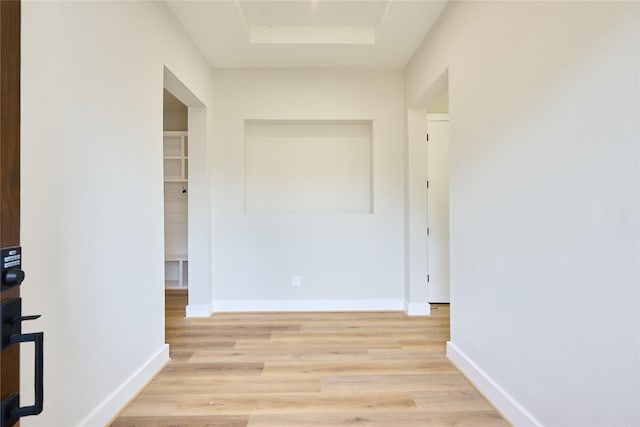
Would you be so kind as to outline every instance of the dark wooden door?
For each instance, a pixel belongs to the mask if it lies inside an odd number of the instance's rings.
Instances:
[[[20,36],[21,6],[19,1],[8,1],[0,0],[0,244],[1,248],[20,246]],[[2,349],[0,353],[1,376],[0,383],[0,397],[3,401],[11,394],[19,392],[20,363],[20,344],[15,344]],[[14,286],[0,291],[0,302],[20,297],[20,286]]]

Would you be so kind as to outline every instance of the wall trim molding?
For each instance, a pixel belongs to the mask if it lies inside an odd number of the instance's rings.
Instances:
[[[404,309],[405,313],[409,316],[427,316],[431,315],[430,303],[410,303],[406,301],[404,303]]]
[[[185,310],[186,312],[186,317],[191,318],[206,317],[210,317],[214,310],[213,309],[214,305],[212,302],[208,304],[191,304],[187,305]]]
[[[268,312],[281,311],[285,312],[296,311],[403,311],[403,301],[399,299],[361,299],[357,300],[218,300],[213,302],[213,312]]]
[[[521,426],[525,426],[542,427],[544,425],[540,422],[521,405],[506,391],[499,385],[452,342],[448,340],[446,354],[448,358],[501,413],[512,425]]]
[[[163,344],[161,348],[129,377],[100,403],[77,425],[82,426],[100,426],[109,425],[120,412],[139,392],[166,364],[170,360],[169,355],[169,344]]]

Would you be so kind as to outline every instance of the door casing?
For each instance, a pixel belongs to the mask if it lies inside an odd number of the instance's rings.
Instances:
[[[0,1],[0,247],[4,248],[20,245],[20,41],[21,5],[19,1]],[[12,393],[20,393],[20,345],[14,344],[0,351],[0,400]],[[16,286],[4,291],[0,291],[0,301],[20,297],[20,287]]]

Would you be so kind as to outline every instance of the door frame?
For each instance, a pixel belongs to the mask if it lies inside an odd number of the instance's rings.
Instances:
[[[165,65],[164,70],[163,89],[167,90],[188,108],[188,130],[189,134],[188,155],[189,160],[188,209],[187,219],[188,227],[188,291],[188,303],[186,310],[186,317],[208,317],[213,313],[211,259],[211,199],[209,165],[207,145],[207,126],[208,110],[205,104]]]
[[[405,196],[405,312],[409,315],[431,315],[431,307],[428,301],[427,276],[427,193],[426,189],[427,173],[427,145],[426,141],[427,125],[426,117],[427,109],[440,95],[449,90],[449,70],[445,68],[426,88],[422,94],[413,101],[407,103],[405,111]],[[449,289],[454,290],[452,281]]]
[[[20,246],[20,91],[21,5],[20,1],[0,1],[0,165],[0,248]],[[1,371],[0,388],[0,399],[5,400],[11,393],[20,393],[20,345],[14,344],[0,351],[0,367]],[[20,297],[20,286],[14,286],[4,291],[0,290],[0,301]]]

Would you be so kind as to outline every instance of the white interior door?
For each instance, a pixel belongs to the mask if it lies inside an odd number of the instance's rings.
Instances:
[[[430,303],[450,303],[449,238],[449,126],[448,115],[427,115],[428,140],[427,144],[428,178],[428,231],[427,235],[428,245],[428,298]]]

